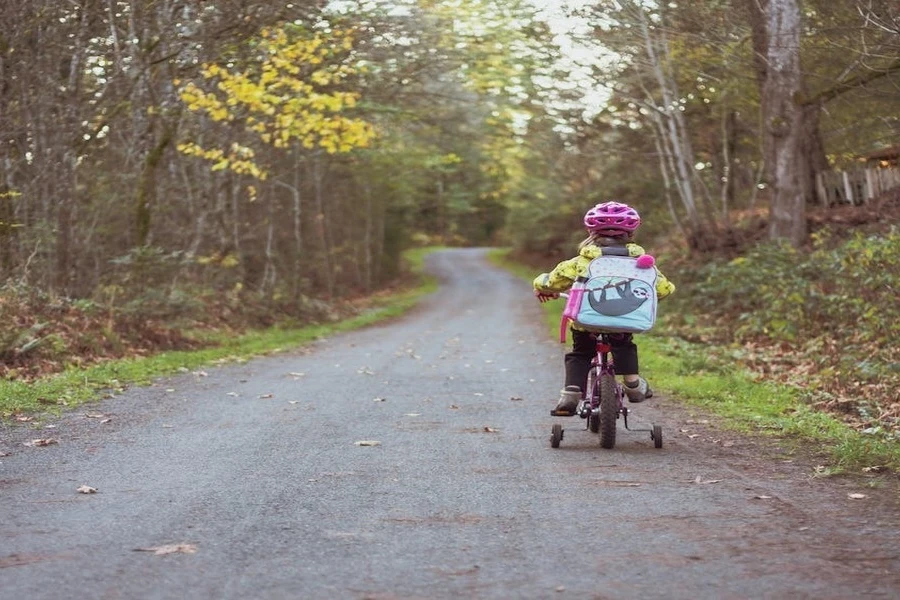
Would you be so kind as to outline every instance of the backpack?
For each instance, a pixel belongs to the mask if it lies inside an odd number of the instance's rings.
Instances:
[[[585,276],[578,277],[570,291],[560,327],[560,340],[565,342],[566,326],[570,321],[579,328],[593,332],[617,332],[640,333],[652,328],[656,319],[657,305],[656,282],[658,277],[653,258],[647,255],[643,258],[629,256],[627,248],[618,247],[604,247],[601,254],[589,263]]]

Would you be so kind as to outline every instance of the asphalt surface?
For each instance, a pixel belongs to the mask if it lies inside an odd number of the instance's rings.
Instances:
[[[615,450],[604,450],[580,419],[555,420],[548,415],[561,382],[563,347],[550,340],[528,285],[486,264],[483,251],[464,249],[434,254],[429,261],[443,278],[442,288],[408,316],[390,323],[320,341],[307,348],[241,364],[229,364],[176,376],[40,423],[0,427],[0,599],[112,598],[318,599],[513,598],[900,598],[900,521],[895,492],[863,487],[859,482],[812,477],[810,465],[771,443],[735,437],[662,396],[636,407],[629,425],[663,424],[666,446],[655,450],[648,433],[620,430]],[[561,449],[551,450],[548,437],[554,420],[567,427]],[[45,447],[25,444],[41,437],[59,442]],[[97,493],[77,493],[84,484]]]

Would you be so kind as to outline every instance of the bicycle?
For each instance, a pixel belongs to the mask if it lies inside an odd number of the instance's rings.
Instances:
[[[575,413],[587,422],[585,427],[593,433],[599,433],[601,448],[610,449],[615,447],[618,417],[622,416],[625,430],[637,432],[649,432],[656,449],[662,448],[663,444],[662,429],[660,425],[652,424],[650,428],[629,428],[628,417],[630,413],[622,386],[616,379],[614,365],[609,337],[610,333],[599,333],[597,338],[596,355],[593,359],[585,390],[589,397],[585,396],[578,404]],[[561,424],[554,423],[551,430],[551,448],[558,448],[564,436],[564,430]],[[555,410],[551,410],[551,416],[575,416],[569,413],[557,415]],[[567,298],[566,294],[559,295]]]

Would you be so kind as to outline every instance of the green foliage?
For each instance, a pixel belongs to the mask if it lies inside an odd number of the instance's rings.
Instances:
[[[900,334],[900,305],[897,301],[900,270],[900,230],[894,228],[885,236],[868,236],[860,232],[840,243],[827,233],[817,234],[809,254],[784,244],[764,244],[725,264],[713,263],[698,270],[702,278],[694,283],[687,301],[695,306],[690,310],[722,319],[737,318],[736,339],[743,340],[763,336],[776,341],[799,343],[823,337],[842,340],[845,351],[871,357],[884,356],[893,351],[893,342]]]
[[[853,446],[890,444],[900,440],[900,403],[895,393],[900,386],[896,340],[900,337],[900,305],[897,301],[900,272],[900,229],[895,227],[880,236],[856,232],[844,238],[824,230],[814,235],[809,251],[796,250],[785,244],[764,244],[727,263],[719,262],[679,271],[679,292],[667,304],[666,324],[686,338],[712,343],[707,354],[711,362],[732,362],[749,367],[769,379],[780,380],[797,390],[800,403],[833,413],[857,429],[868,441]]]

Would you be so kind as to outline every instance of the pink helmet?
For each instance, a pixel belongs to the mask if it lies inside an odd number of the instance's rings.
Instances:
[[[586,213],[583,220],[586,228],[592,233],[599,233],[614,236],[633,233],[641,225],[641,220],[637,211],[629,205],[612,201],[608,201],[595,206]]]

